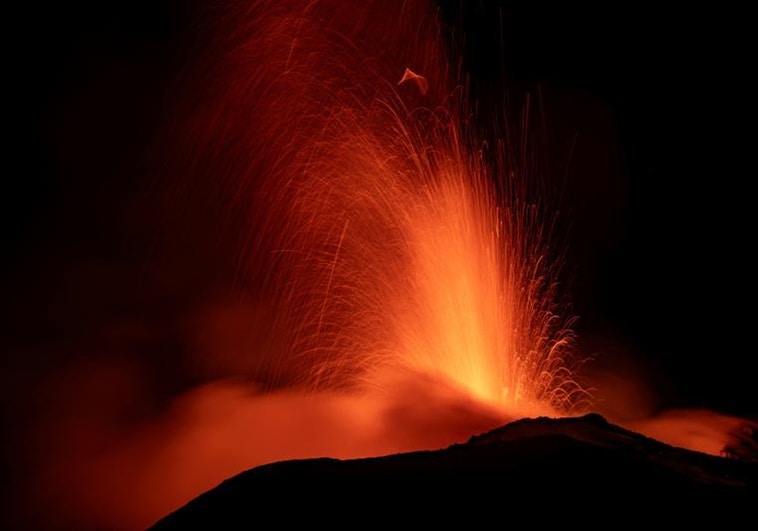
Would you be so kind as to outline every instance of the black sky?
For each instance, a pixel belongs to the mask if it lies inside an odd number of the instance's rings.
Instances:
[[[440,1],[442,16],[449,24],[462,23],[465,43],[464,63],[483,114],[495,94],[542,89],[549,132],[561,150],[571,138],[577,142],[568,168],[565,207],[572,218],[569,237],[574,299],[586,348],[601,348],[607,337],[667,371],[673,404],[701,405],[738,413],[758,413],[754,390],[752,305],[755,298],[752,252],[755,98],[747,12],[705,8],[648,8],[638,4],[586,8],[526,2]],[[202,22],[181,1],[78,3],[74,6],[23,7],[8,20],[14,26],[10,65],[13,95],[9,101],[13,138],[4,193],[4,290],[8,295],[7,337],[16,354],[26,342],[59,336],[78,323],[83,331],[94,315],[125,310],[88,295],[96,303],[88,310],[71,302],[57,264],[96,256],[129,263],[140,250],[112,235],[123,232],[124,209],[133,208],[144,179],[147,150],[160,121],[169,77],[182,66],[183,51]],[[19,364],[11,352],[6,363],[11,368]]]
[[[569,167],[566,199],[572,222],[571,245],[577,277],[574,296],[588,349],[594,347],[592,337],[609,337],[667,371],[677,402],[756,413],[755,378],[749,369],[754,355],[751,301],[755,300],[752,256],[752,149],[755,119],[755,93],[747,12],[720,7],[683,8],[610,3],[600,7],[500,1],[496,2],[443,2],[447,12],[465,23],[467,47],[466,59],[476,85],[500,87],[501,64],[505,64],[506,87],[543,87],[549,132],[576,133],[575,154]]]

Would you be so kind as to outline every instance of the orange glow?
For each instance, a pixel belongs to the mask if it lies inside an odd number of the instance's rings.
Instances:
[[[96,416],[87,419],[86,430],[80,430],[79,411],[57,413],[34,437],[45,441],[46,463],[29,481],[30,499],[50,500],[49,518],[56,526],[142,528],[228,477],[250,467],[279,460],[323,456],[347,458],[444,447],[522,416],[561,416],[587,411],[590,395],[574,378],[576,358],[572,316],[565,303],[551,214],[538,193],[544,185],[531,173],[528,157],[505,142],[489,149],[471,124],[472,111],[454,68],[448,62],[432,2],[253,0],[213,22],[220,32],[177,93],[176,123],[172,124],[175,175],[165,177],[172,193],[210,180],[239,240],[232,251],[241,266],[234,282],[244,294],[231,303],[200,309],[185,334],[203,383],[179,396],[162,412],[125,426],[115,421],[118,404],[141,397],[143,380],[119,384],[117,397],[105,369],[95,399],[80,401],[100,405]],[[88,396],[79,382],[62,388],[60,396]],[[522,120],[523,137],[528,137],[530,119],[526,108]]]
[[[572,378],[573,337],[563,304],[543,206],[527,198],[529,174],[505,153],[485,154],[468,119],[472,112],[449,64],[431,2],[364,2],[346,7],[336,0],[271,2],[260,0],[237,6],[209,26],[221,29],[175,94],[178,102],[171,136],[185,143],[168,150],[174,172],[166,176],[167,207],[176,201],[172,194],[198,183],[212,183],[238,237],[234,250],[241,265],[235,282],[250,303],[209,301],[187,324],[186,340],[203,384],[174,398],[172,405],[144,420],[119,422],[119,405],[140,400],[145,382],[114,375],[118,368],[74,369],[54,401],[64,404],[33,436],[45,442],[45,462],[29,481],[30,500],[51,499],[48,521],[79,527],[143,527],[238,471],[277,460],[320,456],[355,457],[443,447],[527,414],[563,415],[583,408],[588,396]],[[87,415],[82,429],[83,404],[101,404]],[[67,409],[61,397],[80,397]],[[90,391],[80,382],[100,382]]]
[[[390,8],[370,2],[359,11],[367,26],[355,27],[354,18],[324,2],[312,5],[296,16],[269,8],[258,14],[256,30],[245,33],[233,55],[242,65],[228,64],[217,115],[245,108],[259,127],[240,130],[244,173],[231,174],[238,204],[247,210],[250,228],[244,256],[251,277],[267,279],[279,327],[290,336],[278,363],[283,372],[296,372],[301,388],[375,395],[399,374],[419,374],[440,380],[503,412],[505,418],[530,414],[562,415],[584,405],[587,395],[573,380],[571,319],[559,302],[558,266],[543,205],[527,202],[528,174],[501,155],[484,157],[474,130],[467,124],[468,106],[448,67],[431,6],[418,2]],[[416,82],[419,92],[403,90],[406,80]],[[401,28],[383,23],[402,18]],[[423,78],[406,66],[417,64]]]
[[[420,91],[421,95],[425,95],[428,91],[428,81],[422,76],[414,72],[407,67],[402,77],[398,83],[400,85],[408,81],[414,82]]]
[[[657,416],[642,420],[624,422],[628,427],[670,445],[718,456],[728,455],[732,446],[740,443],[741,437],[747,442],[751,437],[741,431],[747,429],[752,430],[756,428],[755,423],[737,417],[721,414],[707,410],[674,410],[663,411]],[[755,442],[749,443],[754,446]]]
[[[171,406],[148,420],[124,425],[116,421],[118,405],[142,395],[141,381],[119,387],[127,394],[106,400],[110,370],[106,367],[94,401],[104,404],[88,419],[96,444],[78,429],[80,410],[63,411],[38,429],[48,443],[46,464],[30,482],[33,498],[61,499],[50,508],[49,519],[79,527],[143,527],[237,472],[272,461],[319,456],[355,457],[443,447],[525,415],[563,415],[583,409],[588,395],[572,378],[573,336],[561,296],[545,206],[528,199],[526,190],[541,187],[505,152],[485,155],[468,118],[472,114],[448,62],[431,2],[365,2],[345,8],[339,1],[291,2],[253,1],[217,21],[221,31],[182,88],[172,135],[183,139],[173,162],[178,181],[166,180],[170,193],[196,182],[215,182],[237,238],[240,272],[236,281],[251,304],[211,304],[188,323],[187,340],[205,383],[176,398]],[[79,384],[61,394],[87,395]]]

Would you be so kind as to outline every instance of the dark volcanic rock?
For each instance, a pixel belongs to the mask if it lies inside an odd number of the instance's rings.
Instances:
[[[377,522],[395,523],[402,529],[410,522],[445,525],[463,521],[467,524],[512,522],[512,515],[527,512],[537,525],[547,520],[572,521],[580,510],[586,520],[611,513],[620,523],[642,518],[649,523],[660,523],[652,518],[666,517],[669,522],[695,521],[703,515],[716,516],[722,524],[728,521],[741,522],[758,508],[758,465],[674,448],[611,424],[597,414],[578,418],[558,419],[523,419],[446,449],[353,460],[316,459],[275,463],[246,471],[226,481],[155,524],[153,530],[283,527],[294,525],[374,527]]]

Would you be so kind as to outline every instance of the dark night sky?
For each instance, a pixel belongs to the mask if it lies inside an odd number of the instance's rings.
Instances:
[[[605,336],[665,370],[680,404],[709,406],[735,412],[756,413],[755,377],[749,369],[754,350],[751,302],[755,299],[752,260],[752,157],[755,109],[746,12],[647,9],[637,4],[588,9],[565,5],[559,8],[502,1],[485,2],[441,1],[446,21],[462,20],[467,42],[464,62],[471,73],[472,91],[485,108],[493,93],[502,93],[500,41],[502,36],[507,91],[542,86],[548,122],[560,146],[576,135],[576,149],[568,170],[566,205],[572,217],[570,264],[575,273],[574,298],[587,348],[602,348]],[[83,331],[93,314],[118,311],[102,299],[87,310],[79,304],[62,319],[55,308],[67,308],[65,287],[56,278],[60,257],[100,257],[128,263],[139,250],[118,238],[124,209],[132,208],[144,183],[146,152],[160,119],[168,77],[180,66],[192,25],[202,24],[174,1],[89,3],[16,14],[10,21],[21,33],[11,51],[13,142],[4,188],[4,279],[9,297],[9,367],[25,342],[54,338],[79,323]]]
[[[720,9],[647,8],[639,4],[586,8],[567,4],[560,7],[502,1],[465,3],[465,9],[450,9],[468,30],[466,59],[476,86],[497,87],[504,61],[508,87],[543,87],[548,126],[564,139],[576,132],[576,147],[568,175],[566,201],[572,224],[570,244],[577,276],[574,295],[588,349],[610,347],[592,337],[610,337],[667,372],[674,402],[756,412],[755,379],[750,370],[753,348],[750,303],[754,298],[750,180],[755,118],[755,89],[745,13]],[[503,36],[504,57],[491,51],[500,49],[499,36]]]

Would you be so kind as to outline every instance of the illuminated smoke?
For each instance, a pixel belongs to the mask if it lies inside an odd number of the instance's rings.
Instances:
[[[77,527],[143,527],[240,470],[276,460],[322,456],[355,457],[443,447],[525,415],[562,415],[583,409],[588,395],[573,379],[574,339],[559,280],[560,258],[552,249],[554,220],[539,192],[544,188],[515,146],[503,141],[489,148],[479,137],[460,72],[446,61],[450,51],[430,2],[343,2],[240,2],[203,21],[215,34],[205,38],[173,91],[174,111],[158,147],[151,195],[160,211],[145,238],[154,240],[156,228],[174,275],[204,267],[227,272],[230,261],[238,264],[221,289],[182,308],[182,340],[188,352],[176,369],[193,371],[194,385],[162,407],[141,363],[94,362],[55,373],[40,399],[57,406],[39,413],[29,436],[44,448],[29,473],[15,510],[24,522]],[[177,238],[195,241],[191,253],[175,253]],[[134,209],[134,226],[139,227],[148,204]],[[126,404],[153,404],[131,415]],[[48,509],[43,515],[34,509],[42,499]]]
[[[464,93],[449,67],[431,6],[420,4],[364,5],[355,13],[336,9],[336,3],[322,2],[298,11],[268,4],[252,7],[249,22],[228,40],[222,68],[212,76],[219,87],[213,112],[214,124],[232,125],[234,143],[216,177],[230,180],[236,205],[246,212],[250,228],[242,256],[250,276],[265,280],[280,325],[291,339],[277,362],[288,375],[295,371],[303,388],[374,393],[399,377],[435,378],[513,416],[533,413],[558,414],[572,411],[586,396],[571,376],[573,337],[559,291],[557,254],[551,254],[550,214],[528,196],[526,174],[500,154],[484,154],[471,124]],[[209,144],[219,135],[219,127],[205,131]]]
[[[206,300],[196,306],[183,334],[200,384],[177,396],[169,406],[146,419],[118,421],[118,408],[147,394],[139,368],[76,368],[77,377],[64,378],[50,397],[81,397],[39,423],[31,437],[45,442],[43,464],[28,478],[28,512],[33,522],[38,499],[47,501],[44,525],[141,528],[240,470],[272,461],[316,456],[355,457],[443,447],[522,416],[573,414],[588,408],[588,393],[574,380],[575,354],[572,317],[564,297],[553,214],[543,192],[546,184],[529,166],[529,158],[509,136],[491,146],[482,141],[474,124],[478,119],[467,100],[464,77],[450,56],[431,2],[257,1],[236,4],[205,22],[216,30],[173,93],[178,103],[160,166],[161,207],[193,229],[205,225],[204,213],[178,191],[197,189],[223,213],[224,221],[211,224],[220,243],[214,250],[197,232],[197,255],[186,262],[236,257],[235,301]],[[530,119],[527,106],[519,126],[528,139]],[[166,245],[182,223],[166,224]],[[89,394],[82,381],[98,387]]]

